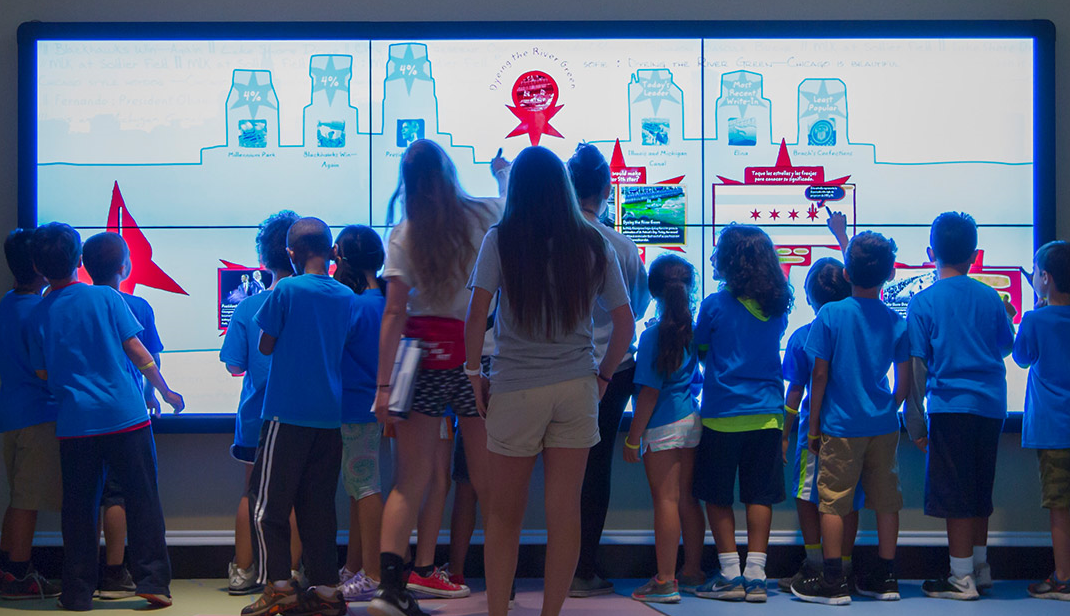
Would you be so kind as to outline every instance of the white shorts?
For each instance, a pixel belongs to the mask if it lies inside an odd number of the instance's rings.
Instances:
[[[702,435],[701,415],[696,412],[687,417],[672,423],[646,430],[643,434],[641,441],[641,454],[650,451],[654,452],[672,449],[687,449],[697,447]]]

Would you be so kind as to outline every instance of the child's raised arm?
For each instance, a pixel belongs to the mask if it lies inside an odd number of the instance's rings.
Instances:
[[[161,394],[165,402],[171,406],[175,413],[180,413],[184,408],[184,401],[181,395],[171,390],[167,385],[152,356],[136,336],[132,336],[123,342],[123,347],[127,356],[149,381]]]
[[[821,427],[820,416],[823,400],[829,377],[829,361],[815,356],[813,369],[811,375],[809,430],[808,442],[810,450],[817,453],[820,447]]]

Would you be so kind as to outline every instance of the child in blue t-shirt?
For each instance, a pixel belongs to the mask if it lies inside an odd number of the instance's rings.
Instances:
[[[782,440],[785,464],[789,461],[789,454],[792,450],[791,431],[797,417],[799,427],[793,456],[792,493],[795,497],[797,513],[806,551],[806,558],[795,577],[782,579],[777,583],[782,592],[790,592],[790,584],[820,571],[823,561],[817,480],[819,469],[818,458],[809,451],[807,436],[809,432],[809,397],[803,397],[809,387],[814,358],[805,348],[812,322],[800,327],[789,337],[784,355],[783,374],[789,385],[785,405],[786,417]],[[851,285],[845,277],[843,263],[827,256],[815,262],[809,270],[804,285],[807,301],[816,314],[824,305],[851,297]],[[858,511],[862,506],[863,491],[857,488],[854,503],[854,511],[844,517],[843,557],[845,575],[851,576],[851,557],[858,526]],[[844,251],[848,242],[844,238]]]
[[[163,346],[155,325],[155,315],[149,303],[142,298],[121,291],[120,283],[129,277],[132,268],[127,244],[119,234],[107,232],[91,236],[83,245],[83,264],[94,285],[110,287],[118,291],[143,329],[137,336],[160,368],[160,356]],[[125,554],[126,520],[124,502],[121,487],[109,472],[106,477],[101,506],[103,507],[103,531],[105,539],[105,563],[100,581],[98,596],[103,599],[119,599],[133,596],[135,590],[132,578],[124,563]],[[128,370],[137,386],[142,389],[147,408],[156,417],[160,414],[160,404],[155,395],[155,390],[132,362],[127,362]]]
[[[260,599],[243,609],[243,616],[266,614],[290,608],[315,611],[326,616],[340,616],[346,612],[346,603],[337,588],[338,580],[334,502],[341,462],[342,364],[348,341],[378,320],[373,307],[327,274],[333,243],[328,225],[316,218],[302,218],[293,223],[287,234],[287,251],[298,275],[280,280],[254,319],[260,330],[259,352],[271,356],[262,409],[263,426],[250,486],[250,506],[254,543],[261,564],[259,581],[266,586]],[[306,576],[313,588],[301,593],[291,579],[289,514],[293,508],[299,522]]]
[[[88,610],[97,586],[98,531],[97,522],[105,467],[122,487],[125,499],[133,579],[137,594],[156,606],[170,605],[170,567],[165,543],[164,522],[158,494],[154,440],[142,389],[131,377],[126,363],[131,360],[178,413],[184,407],[182,397],[168,388],[153,359],[136,335],[143,329],[119,293],[109,287],[78,284],[76,270],[81,262],[82,246],[77,232],[66,224],[50,223],[35,230],[33,241],[33,264],[49,281],[51,290],[32,312],[29,346],[32,367],[46,383],[59,404],[56,433],[60,440],[63,492],[63,539],[65,551],[61,603],[68,610]]]
[[[295,273],[286,250],[286,236],[290,227],[299,217],[295,212],[284,210],[267,218],[260,226],[256,238],[256,246],[259,264],[272,272],[272,282],[266,292],[257,293],[242,300],[232,314],[220,352],[220,358],[231,375],[242,375],[242,386],[236,418],[234,440],[230,449],[232,457],[246,465],[245,488],[239,503],[235,526],[235,558],[228,566],[228,592],[233,595],[251,594],[262,590],[262,585],[257,581],[259,574],[254,558],[250,525],[248,488],[262,424],[264,389],[271,360],[258,350],[260,331],[253,319],[279,281]],[[291,568],[299,569],[300,542],[297,536],[295,519],[291,514]]]
[[[59,587],[45,579],[35,571],[30,557],[38,510],[59,510],[61,504],[59,448],[55,435],[57,407],[45,384],[33,372],[26,347],[28,318],[40,301],[45,279],[34,270],[31,253],[33,230],[15,229],[4,241],[5,258],[15,279],[14,289],[6,293],[0,301],[0,430],[3,434],[3,451],[11,498],[4,515],[0,554],[0,599],[20,599],[59,596]]]
[[[379,452],[383,431],[373,412],[376,384],[380,323],[385,303],[385,281],[377,275],[384,265],[385,251],[381,238],[372,228],[361,225],[350,225],[341,231],[335,240],[334,259],[337,265],[333,278],[351,288],[361,302],[367,304],[373,317],[350,338],[342,364],[342,407],[343,483],[350,500],[350,543],[345,567],[341,570],[342,583],[340,589],[346,601],[370,601],[380,581],[379,561],[380,543],[379,533],[383,509],[379,463]]]
[[[696,454],[693,494],[705,503],[718,550],[721,573],[696,590],[697,597],[765,602],[766,598],[766,555],[773,505],[785,499],[781,438],[784,416],[784,386],[781,377],[780,341],[786,329],[787,315],[794,299],[770,237],[758,227],[733,224],[721,232],[712,260],[715,277],[723,282],[721,290],[705,298],[700,307],[694,340],[705,367],[701,409],[703,432]],[[740,500],[746,505],[748,525],[748,549],[746,565],[742,571],[735,541],[733,501],[737,473],[740,486]]]
[[[846,252],[845,278],[852,286],[852,297],[823,305],[811,326],[805,346],[806,353],[813,356],[809,419],[807,428],[810,453],[819,455],[818,486],[824,561],[823,572],[816,571],[791,585],[792,593],[806,601],[836,605],[850,604],[851,598],[843,568],[844,518],[855,510],[855,490],[860,481],[865,490],[865,506],[876,512],[878,535],[878,560],[874,569],[858,577],[857,592],[881,600],[899,600],[898,582],[893,572],[898,530],[898,515],[903,503],[898,477],[897,451],[899,434],[898,408],[909,392],[909,346],[904,319],[880,301],[881,288],[894,274],[896,248],[894,242],[869,230],[852,237]],[[894,392],[889,386],[887,375],[893,364],[897,373]]]
[[[1021,446],[1038,450],[1043,506],[1050,512],[1055,570],[1046,581],[1029,585],[1029,593],[1036,598],[1070,600],[1070,492],[1067,488],[1070,481],[1070,372],[1067,368],[1070,364],[1070,242],[1056,241],[1043,245],[1035,255],[1033,286],[1040,300],[1036,309],[1023,315],[1013,351],[1014,361],[1023,368],[1029,368]]]
[[[935,261],[937,281],[910,299],[907,318],[911,350],[914,387],[906,415],[908,434],[918,447],[926,452],[925,515],[946,519],[950,558],[950,576],[923,583],[923,592],[930,597],[966,600],[979,598],[979,592],[993,585],[987,558],[988,517],[994,512],[992,496],[999,441],[1007,411],[1007,392],[1005,359],[1012,351],[1014,332],[1008,313],[1014,313],[995,290],[967,275],[977,256],[977,224],[968,213],[945,212],[936,218],[931,227],[928,257]]]
[[[642,454],[654,504],[655,548],[657,559],[657,576],[631,594],[633,599],[646,602],[675,603],[681,601],[676,572],[677,548],[683,535],[685,561],[680,573],[681,582],[692,591],[706,581],[700,565],[705,522],[697,501],[692,494],[695,450],[702,435],[701,417],[691,387],[699,371],[693,340],[693,299],[696,275],[693,266],[676,255],[666,254],[657,258],[650,267],[649,288],[658,305],[658,322],[644,331],[639,341],[634,381],[638,389],[635,410],[628,437],[624,440],[624,459],[629,462],[638,462]]]

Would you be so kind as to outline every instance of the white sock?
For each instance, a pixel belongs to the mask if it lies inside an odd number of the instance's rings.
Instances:
[[[745,569],[743,575],[746,580],[766,580],[765,568],[767,560],[767,554],[758,552],[748,552],[746,559]]]
[[[960,579],[973,574],[973,561],[972,557],[958,558],[954,557],[950,557],[950,568],[953,576]]]
[[[972,558],[973,568],[976,569],[987,563],[987,546],[974,546]]]
[[[720,564],[722,576],[730,580],[741,576],[740,565],[740,558],[738,552],[730,552],[728,553],[718,553],[718,559]]]

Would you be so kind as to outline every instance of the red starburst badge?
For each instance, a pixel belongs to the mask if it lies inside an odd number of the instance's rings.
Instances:
[[[558,87],[555,80],[549,75],[541,71],[530,71],[520,76],[514,84],[512,91],[513,106],[506,106],[521,122],[505,138],[528,134],[531,145],[538,145],[543,134],[563,138],[559,132],[549,124],[550,119],[564,106],[555,106],[558,96]]]

